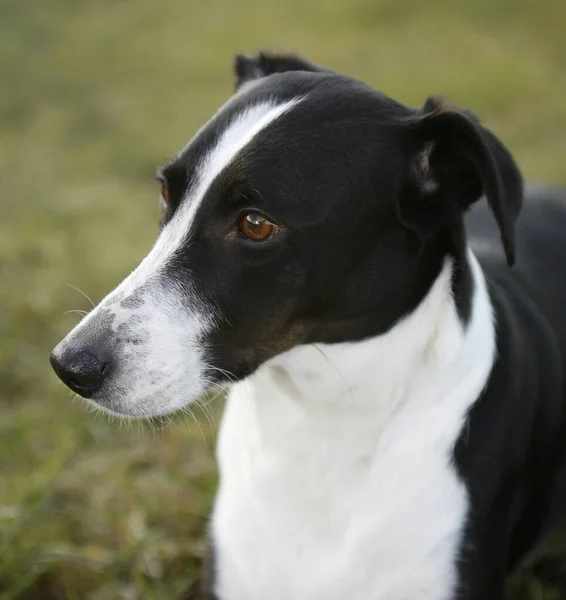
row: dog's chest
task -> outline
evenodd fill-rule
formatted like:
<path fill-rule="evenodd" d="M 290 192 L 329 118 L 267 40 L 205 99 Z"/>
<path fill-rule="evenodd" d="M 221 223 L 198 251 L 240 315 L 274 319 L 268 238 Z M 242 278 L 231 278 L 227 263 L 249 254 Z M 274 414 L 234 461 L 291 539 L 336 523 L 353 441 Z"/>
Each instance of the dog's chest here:
<path fill-rule="evenodd" d="M 289 406 L 273 389 L 262 404 L 255 403 L 245 385 L 236 387 L 229 400 L 220 437 L 219 457 L 222 476 L 213 519 L 216 571 L 216 592 L 220 600 L 356 600 L 449 600 L 453 595 L 462 528 L 468 511 L 466 492 L 451 463 L 452 450 L 463 422 L 462 403 L 415 412 L 401 410 L 385 423 L 377 423 L 362 413 L 350 415 L 348 422 L 328 415 L 315 421 L 305 420 L 300 406 Z M 274 412 L 264 421 L 264 410 Z M 376 440 L 375 429 L 383 428 Z"/>

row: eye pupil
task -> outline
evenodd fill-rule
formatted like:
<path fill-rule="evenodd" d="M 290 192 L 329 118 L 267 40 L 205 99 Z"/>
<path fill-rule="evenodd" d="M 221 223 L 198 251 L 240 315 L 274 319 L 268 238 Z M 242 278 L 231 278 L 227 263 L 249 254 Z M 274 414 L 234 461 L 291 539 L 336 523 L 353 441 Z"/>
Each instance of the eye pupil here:
<path fill-rule="evenodd" d="M 255 241 L 262 241 L 267 239 L 272 236 L 276 228 L 274 224 L 258 213 L 250 213 L 243 218 L 240 226 L 242 235 L 248 239 Z"/>
<path fill-rule="evenodd" d="M 166 204 L 169 202 L 169 191 L 167 185 L 168 184 L 162 183 L 161 194 L 163 199 Z"/>

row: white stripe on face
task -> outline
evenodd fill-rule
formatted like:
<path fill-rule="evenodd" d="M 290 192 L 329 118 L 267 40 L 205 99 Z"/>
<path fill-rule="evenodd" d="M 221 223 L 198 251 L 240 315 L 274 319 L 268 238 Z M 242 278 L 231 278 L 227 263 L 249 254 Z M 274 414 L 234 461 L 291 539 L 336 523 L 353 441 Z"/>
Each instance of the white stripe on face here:
<path fill-rule="evenodd" d="M 199 339 L 212 325 L 213 308 L 194 292 L 188 300 L 186 296 L 181 296 L 176 285 L 156 278 L 174 254 L 190 236 L 196 214 L 214 180 L 253 139 L 256 135 L 302 100 L 295 99 L 279 104 L 267 101 L 245 109 L 231 120 L 212 148 L 197 167 L 195 182 L 188 190 L 172 219 L 164 228 L 151 251 L 134 272 L 100 303 L 59 345 L 56 352 L 68 347 L 81 348 L 92 342 L 93 334 L 104 323 L 109 324 L 104 335 L 112 339 L 96 342 L 113 346 L 114 375 L 101 391 L 98 399 L 104 401 L 104 405 L 123 414 L 148 416 L 178 409 L 206 390 L 205 378 L 206 367 Z M 189 274 L 183 288 L 192 288 Z M 135 301 L 124 302 L 130 298 Z"/>
<path fill-rule="evenodd" d="M 246 147 L 258 133 L 267 127 L 278 118 L 299 103 L 302 99 L 294 99 L 281 104 L 270 102 L 264 102 L 246 109 L 230 122 L 226 130 L 222 133 L 213 149 L 206 156 L 197 169 L 196 183 L 188 190 L 172 220 L 166 225 L 151 252 L 135 271 L 122 285 L 128 282 L 130 288 L 138 288 L 146 280 L 152 277 L 166 264 L 169 259 L 188 237 L 196 214 L 210 186 L 217 176 L 233 161 L 240 151 Z"/>

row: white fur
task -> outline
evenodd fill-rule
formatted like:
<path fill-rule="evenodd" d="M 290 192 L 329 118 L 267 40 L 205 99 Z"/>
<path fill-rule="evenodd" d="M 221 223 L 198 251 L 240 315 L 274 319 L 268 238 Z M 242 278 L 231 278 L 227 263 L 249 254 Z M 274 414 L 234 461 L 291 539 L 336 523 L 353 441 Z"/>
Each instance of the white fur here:
<path fill-rule="evenodd" d="M 254 138 L 257 134 L 298 103 L 300 99 L 285 102 L 266 101 L 247 108 L 232 118 L 212 149 L 197 167 L 196 183 L 188 190 L 177 211 L 164 228 L 151 251 L 134 272 L 100 303 L 55 349 L 55 354 L 61 353 L 68 347 L 80 348 L 82 339 L 89 339 L 98 327 L 109 326 L 118 341 L 119 351 L 115 351 L 115 363 L 102 392 L 104 396 L 95 398 L 101 406 L 128 416 L 149 416 L 172 412 L 188 404 L 206 390 L 204 357 L 198 342 L 199 337 L 212 326 L 214 309 L 194 292 L 187 297 L 186 288 L 191 285 L 188 272 L 182 294 L 173 281 L 160 279 L 159 275 L 182 244 L 189 243 L 195 216 L 214 180 Z M 128 306 L 128 302 L 135 294 L 142 306 Z M 226 110 L 226 106 L 220 110 L 219 114 Z"/>
<path fill-rule="evenodd" d="M 425 300 L 407 317 L 385 335 L 357 343 L 298 347 L 266 363 L 250 378 L 234 387 L 229 398 L 219 437 L 218 455 L 221 477 L 212 523 L 215 552 L 216 591 L 220 600 L 453 600 L 459 547 L 468 509 L 467 493 L 452 463 L 454 445 L 465 426 L 466 414 L 486 384 L 494 360 L 495 338 L 491 307 L 480 267 L 470 252 L 475 289 L 471 319 L 466 329 L 459 320 L 450 291 L 451 265 L 448 261 Z"/>
<path fill-rule="evenodd" d="M 291 109 L 300 100 L 292 100 L 281 104 L 266 102 L 247 108 L 234 118 L 220 137 L 215 146 L 207 155 L 199 166 L 195 186 L 188 189 L 184 199 L 171 221 L 167 223 L 149 254 L 136 269 L 109 297 L 120 293 L 125 298 L 157 275 L 168 262 L 173 254 L 190 236 L 192 225 L 196 214 L 203 201 L 210 186 L 214 180 L 235 158 L 238 154 L 257 134 L 280 116 Z"/>

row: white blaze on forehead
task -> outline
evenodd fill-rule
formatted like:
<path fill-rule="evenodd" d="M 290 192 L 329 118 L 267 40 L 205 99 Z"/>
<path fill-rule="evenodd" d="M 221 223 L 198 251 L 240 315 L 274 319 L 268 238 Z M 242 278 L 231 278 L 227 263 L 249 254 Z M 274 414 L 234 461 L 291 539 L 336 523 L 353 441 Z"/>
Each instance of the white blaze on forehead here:
<path fill-rule="evenodd" d="M 247 108 L 233 118 L 218 138 L 215 144 L 197 167 L 195 182 L 187 191 L 176 213 L 171 220 L 164 228 L 151 251 L 141 263 L 101 304 L 127 297 L 155 276 L 187 238 L 196 213 L 201 205 L 208 189 L 214 180 L 252 140 L 256 135 L 300 102 L 303 98 L 298 98 L 278 104 L 275 100 L 263 102 Z"/>
<path fill-rule="evenodd" d="M 208 190 L 215 179 L 234 159 L 240 151 L 246 147 L 258 133 L 267 127 L 274 121 L 300 102 L 299 98 L 280 104 L 273 102 L 265 102 L 246 109 L 231 121 L 214 146 L 201 162 L 197 169 L 196 182 L 188 190 L 172 220 L 166 225 L 150 254 L 140 266 L 153 272 L 162 265 L 181 245 L 189 233 L 196 214 Z"/>

